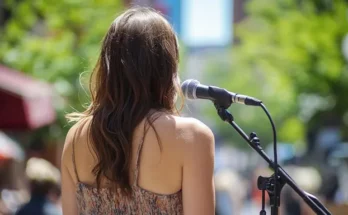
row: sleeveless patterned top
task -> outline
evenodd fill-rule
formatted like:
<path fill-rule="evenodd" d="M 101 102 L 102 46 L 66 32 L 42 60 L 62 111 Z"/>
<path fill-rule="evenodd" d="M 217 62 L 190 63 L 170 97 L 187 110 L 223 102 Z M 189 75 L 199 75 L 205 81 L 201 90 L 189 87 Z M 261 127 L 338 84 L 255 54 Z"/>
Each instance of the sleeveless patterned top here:
<path fill-rule="evenodd" d="M 75 148 L 73 142 L 73 161 L 74 169 L 78 183 L 76 192 L 77 196 L 77 202 L 79 211 L 78 215 L 126 215 L 183 215 L 182 196 L 182 192 L 181 190 L 176 193 L 165 195 L 167 194 L 157 194 L 144 189 L 138 186 L 139 163 L 142 146 L 144 142 L 144 137 L 138 148 L 136 162 L 136 168 L 134 172 L 135 179 L 131 189 L 133 193 L 132 198 L 126 198 L 119 193 L 111 192 L 110 188 L 102 188 L 98 189 L 89 185 L 82 183 L 79 179 L 77 172 L 75 158 Z"/>

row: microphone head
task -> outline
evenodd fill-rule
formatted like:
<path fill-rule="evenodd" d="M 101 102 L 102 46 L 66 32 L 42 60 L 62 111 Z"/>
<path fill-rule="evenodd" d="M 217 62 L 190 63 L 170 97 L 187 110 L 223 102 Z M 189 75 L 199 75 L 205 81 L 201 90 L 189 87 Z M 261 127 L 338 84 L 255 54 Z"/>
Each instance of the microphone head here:
<path fill-rule="evenodd" d="M 187 79 L 189 80 L 185 80 L 181 85 L 181 88 L 185 97 L 188 99 L 196 99 L 196 91 L 197 87 L 200 83 L 199 81 L 192 79 Z"/>

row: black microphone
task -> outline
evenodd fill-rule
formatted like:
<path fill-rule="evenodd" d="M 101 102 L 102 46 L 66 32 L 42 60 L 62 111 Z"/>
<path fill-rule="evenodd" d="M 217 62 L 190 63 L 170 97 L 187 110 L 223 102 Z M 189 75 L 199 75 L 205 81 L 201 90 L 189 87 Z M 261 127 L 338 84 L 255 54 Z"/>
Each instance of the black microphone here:
<path fill-rule="evenodd" d="M 226 89 L 218 88 L 220 87 L 202 85 L 199 81 L 192 79 L 188 79 L 182 83 L 181 88 L 185 97 L 189 99 L 207 99 L 213 101 L 215 104 L 227 109 L 232 103 L 238 103 L 246 105 L 257 106 L 261 106 L 259 105 L 263 102 L 255 98 L 227 91 Z"/>

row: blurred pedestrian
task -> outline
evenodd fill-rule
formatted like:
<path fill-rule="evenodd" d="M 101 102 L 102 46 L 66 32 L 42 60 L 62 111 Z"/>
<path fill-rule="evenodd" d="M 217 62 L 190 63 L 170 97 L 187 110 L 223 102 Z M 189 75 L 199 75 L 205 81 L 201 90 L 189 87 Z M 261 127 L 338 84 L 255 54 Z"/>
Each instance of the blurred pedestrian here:
<path fill-rule="evenodd" d="M 215 175 L 216 200 L 216 210 L 218 215 L 223 215 L 242 214 L 243 204 L 245 200 L 247 192 L 247 185 L 245 182 L 237 172 L 233 170 L 228 168 L 224 168 L 219 170 Z"/>
<path fill-rule="evenodd" d="M 302 166 L 291 165 L 283 167 L 293 179 L 299 187 L 305 191 L 314 195 L 317 195 L 320 187 L 322 183 L 322 179 L 319 172 L 313 167 L 309 166 Z M 307 205 L 295 192 L 291 187 L 285 186 L 282 192 L 282 199 L 283 203 L 281 205 L 283 214 L 288 215 L 292 215 L 294 214 L 299 215 L 303 215 L 312 214 L 312 210 Z"/>
<path fill-rule="evenodd" d="M 37 158 L 32 158 L 28 160 L 26 170 L 26 174 L 29 180 L 30 186 L 30 192 L 31 196 L 29 202 L 23 205 L 16 213 L 16 215 L 61 215 L 62 211 L 57 202 L 59 198 L 60 194 L 60 174 L 59 170 L 46 160 Z"/>

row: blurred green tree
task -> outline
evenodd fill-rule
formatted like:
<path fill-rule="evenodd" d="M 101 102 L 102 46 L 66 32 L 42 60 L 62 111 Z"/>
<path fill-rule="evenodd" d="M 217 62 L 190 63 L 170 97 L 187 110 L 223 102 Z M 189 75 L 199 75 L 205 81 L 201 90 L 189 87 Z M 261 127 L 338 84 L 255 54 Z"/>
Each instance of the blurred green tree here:
<path fill-rule="evenodd" d="M 51 126 L 41 129 L 38 135 L 46 138 L 63 139 L 68 128 L 64 115 L 76 109 L 80 110 L 83 108 L 81 104 L 85 103 L 89 100 L 84 87 L 84 82 L 88 80 L 88 74 L 83 74 L 83 72 L 91 70 L 90 66 L 95 62 L 99 53 L 99 47 L 104 35 L 111 23 L 119 12 L 123 9 L 122 1 L 108 0 L 71 0 L 51 1 L 39 0 L 35 1 L 27 0 L 18 1 L 12 0 L 5 0 L 4 7 L 10 12 L 11 16 L 5 23 L 3 29 L 0 28 L 0 63 L 28 74 L 38 79 L 46 81 L 52 84 L 57 94 L 56 106 L 58 113 L 58 118 L 57 123 Z M 82 72 L 82 79 L 79 78 Z"/>
<path fill-rule="evenodd" d="M 343 129 L 348 130 L 348 102 L 346 94 L 348 90 L 348 80 L 347 61 L 344 57 L 342 49 L 342 42 L 348 32 L 347 14 L 348 10 L 348 1 L 344 0 L 327 1 L 319 0 L 270 0 L 266 1 L 252 0 L 246 4 L 246 18 L 236 26 L 236 34 L 237 40 L 232 49 L 232 70 L 226 67 L 221 67 L 221 62 L 212 63 L 208 78 L 214 77 L 215 84 L 260 98 L 266 104 L 275 120 L 278 131 L 279 141 L 304 144 L 306 131 L 309 126 L 315 126 L 319 123 L 323 123 L 324 115 L 328 118 L 335 118 L 338 125 L 342 125 Z M 262 111 L 234 105 L 231 110 L 237 120 L 246 131 L 257 131 L 263 143 L 268 143 L 272 141 L 271 129 L 267 119 Z M 220 123 L 219 129 L 223 136 L 245 145 L 229 127 Z M 211 107 L 207 113 L 217 119 Z M 327 114 L 317 114 L 323 111 Z"/>

